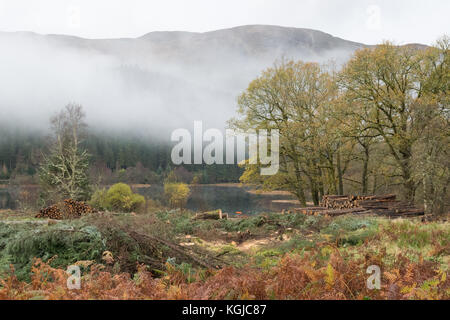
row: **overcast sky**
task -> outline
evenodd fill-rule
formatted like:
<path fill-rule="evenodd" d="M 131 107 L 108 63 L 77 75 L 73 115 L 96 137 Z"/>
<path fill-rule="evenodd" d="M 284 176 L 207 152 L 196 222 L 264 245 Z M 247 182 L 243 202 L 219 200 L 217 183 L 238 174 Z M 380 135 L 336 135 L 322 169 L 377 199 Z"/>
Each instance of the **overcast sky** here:
<path fill-rule="evenodd" d="M 151 31 L 179 30 L 200 32 L 251 24 L 266 24 L 315 29 L 323 31 L 342 38 L 368 44 L 374 44 L 386 40 L 392 40 L 400 44 L 415 42 L 430 44 L 444 34 L 450 34 L 450 0 L 259 0 L 70 0 L 0 0 L 0 31 L 32 31 L 45 34 L 49 33 L 68 34 L 91 38 L 137 37 Z"/>

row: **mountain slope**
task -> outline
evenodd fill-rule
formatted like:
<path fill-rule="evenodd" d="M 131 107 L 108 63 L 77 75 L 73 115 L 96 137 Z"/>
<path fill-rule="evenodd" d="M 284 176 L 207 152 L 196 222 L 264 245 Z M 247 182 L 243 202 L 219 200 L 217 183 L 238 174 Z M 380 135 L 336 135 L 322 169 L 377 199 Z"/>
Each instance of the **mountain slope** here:
<path fill-rule="evenodd" d="M 366 45 L 341 39 L 316 30 L 259 25 L 251 25 L 202 33 L 182 32 L 152 32 L 137 38 L 129 39 L 87 39 L 62 35 L 42 35 L 24 32 L 12 33 L 0 33 L 0 117 L 14 117 L 23 122 L 46 124 L 46 120 L 51 113 L 69 102 L 82 103 L 92 124 L 116 128 L 138 128 L 142 130 L 160 131 L 161 127 L 169 129 L 182 126 L 191 128 L 193 120 L 204 120 L 206 125 L 221 127 L 234 113 L 236 106 L 236 98 L 259 73 L 281 58 L 298 59 L 323 63 L 332 60 L 340 64 L 346 61 L 353 52 Z"/>

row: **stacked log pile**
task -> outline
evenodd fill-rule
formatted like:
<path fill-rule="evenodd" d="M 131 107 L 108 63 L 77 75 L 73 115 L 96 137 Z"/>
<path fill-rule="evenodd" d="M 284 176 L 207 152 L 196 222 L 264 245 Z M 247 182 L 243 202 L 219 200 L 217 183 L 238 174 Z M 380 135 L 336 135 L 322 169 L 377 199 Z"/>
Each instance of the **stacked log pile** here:
<path fill-rule="evenodd" d="M 371 212 L 363 208 L 357 208 L 339 209 L 335 209 L 323 207 L 306 207 L 304 208 L 296 208 L 295 207 L 294 212 L 301 213 L 307 215 L 311 215 L 316 216 L 320 215 L 329 216 L 337 216 L 351 213 L 366 214 L 370 214 Z"/>
<path fill-rule="evenodd" d="M 71 199 L 65 199 L 63 202 L 41 209 L 39 213 L 36 216 L 36 218 L 46 218 L 60 220 L 64 219 L 77 218 L 89 214 L 96 212 L 93 208 L 84 202 L 78 201 Z"/>
<path fill-rule="evenodd" d="M 361 214 L 374 214 L 392 217 L 398 217 L 417 216 L 424 215 L 424 211 L 407 202 L 397 201 L 395 194 L 390 194 L 386 195 L 369 195 L 365 196 L 345 195 L 324 195 L 322 202 L 322 206 L 316 207 L 297 208 L 293 211 L 307 215 L 314 215 L 337 216 L 350 213 Z"/>
<path fill-rule="evenodd" d="M 344 209 L 351 208 L 355 207 L 353 205 L 352 198 L 351 196 L 343 195 L 324 195 L 322 200 L 322 204 L 324 208 L 331 209 Z"/>

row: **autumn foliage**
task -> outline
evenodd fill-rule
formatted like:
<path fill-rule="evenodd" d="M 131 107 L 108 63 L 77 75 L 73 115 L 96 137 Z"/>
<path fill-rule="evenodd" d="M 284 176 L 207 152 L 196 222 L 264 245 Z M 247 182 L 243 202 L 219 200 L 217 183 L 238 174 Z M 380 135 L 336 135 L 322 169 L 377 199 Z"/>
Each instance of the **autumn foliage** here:
<path fill-rule="evenodd" d="M 386 257 L 386 252 L 382 250 L 377 253 L 367 251 L 363 254 L 356 255 L 341 252 L 327 244 L 307 252 L 285 255 L 274 268 L 266 269 L 257 268 L 250 263 L 243 268 L 227 267 L 218 271 L 199 271 L 194 275 L 188 275 L 167 263 L 167 271 L 163 277 L 156 278 L 141 265 L 133 277 L 126 273 L 113 274 L 102 265 L 93 265 L 88 272 L 83 273 L 81 289 L 67 289 L 68 274 L 62 269 L 53 268 L 47 263 L 37 259 L 32 268 L 31 282 L 21 282 L 14 276 L 14 270 L 0 282 L 0 299 L 337 299 L 341 300 L 356 299 L 450 299 L 450 282 L 446 271 L 442 270 L 437 263 L 421 259 L 415 262 L 408 258 L 406 253 L 396 255 L 387 267 L 383 262 Z M 367 287 L 366 283 L 369 276 L 366 272 L 368 265 L 377 265 L 381 267 L 381 288 L 372 290 Z"/>

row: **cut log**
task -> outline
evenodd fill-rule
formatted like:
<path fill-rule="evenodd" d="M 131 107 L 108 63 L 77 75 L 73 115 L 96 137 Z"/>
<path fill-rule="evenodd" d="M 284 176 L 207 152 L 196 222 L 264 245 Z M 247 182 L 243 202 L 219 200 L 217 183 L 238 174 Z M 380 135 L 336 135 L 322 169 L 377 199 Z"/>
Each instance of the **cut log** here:
<path fill-rule="evenodd" d="M 222 210 L 218 210 L 216 211 L 210 212 L 198 213 L 192 218 L 195 220 L 215 220 L 228 219 L 228 214 L 226 213 L 222 213 Z"/>
<path fill-rule="evenodd" d="M 361 213 L 367 211 L 366 209 L 362 208 L 348 208 L 350 209 L 334 210 L 330 210 L 324 211 L 324 214 L 326 214 L 330 216 L 337 216 L 352 213 Z"/>
<path fill-rule="evenodd" d="M 327 210 L 327 208 L 323 207 L 306 207 L 302 208 L 294 208 L 293 211 L 297 213 L 301 213 L 305 214 L 305 212 L 310 211 L 320 211 Z"/>
<path fill-rule="evenodd" d="M 390 200 L 394 200 L 396 199 L 396 195 L 394 194 L 388 194 L 386 195 L 369 195 L 355 196 L 355 200 Z"/>

